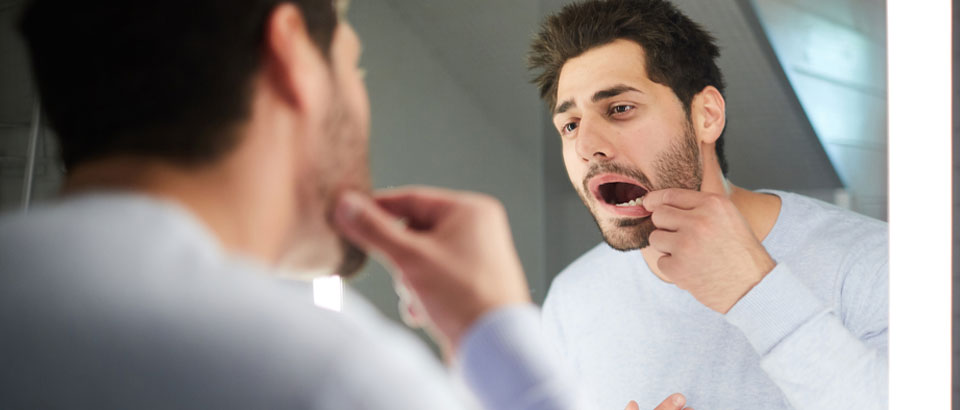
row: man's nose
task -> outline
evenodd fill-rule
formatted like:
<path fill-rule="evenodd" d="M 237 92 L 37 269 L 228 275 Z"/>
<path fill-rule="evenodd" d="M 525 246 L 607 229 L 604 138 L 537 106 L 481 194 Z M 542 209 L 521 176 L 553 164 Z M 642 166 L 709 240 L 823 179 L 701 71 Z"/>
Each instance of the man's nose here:
<path fill-rule="evenodd" d="M 585 117 L 581 119 L 576 140 L 576 149 L 578 154 L 584 162 L 596 161 L 601 162 L 612 160 L 615 154 L 612 140 L 613 132 L 603 119 L 592 117 Z"/>

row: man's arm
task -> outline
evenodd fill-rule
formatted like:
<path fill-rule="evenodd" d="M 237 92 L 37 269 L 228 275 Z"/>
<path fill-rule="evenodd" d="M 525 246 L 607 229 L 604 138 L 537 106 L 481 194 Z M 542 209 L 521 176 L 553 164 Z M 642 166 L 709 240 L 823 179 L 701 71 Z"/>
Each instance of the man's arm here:
<path fill-rule="evenodd" d="M 727 320 L 741 330 L 761 357 L 761 367 L 780 388 L 795 409 L 851 408 L 887 409 L 887 371 L 886 294 L 879 295 L 875 303 L 878 313 L 872 331 L 857 336 L 845 326 L 837 314 L 794 277 L 788 266 L 779 265 L 736 304 L 726 315 Z"/>
<path fill-rule="evenodd" d="M 642 205 L 652 212 L 652 219 L 657 228 L 650 236 L 650 246 L 663 254 L 656 263 L 661 272 L 707 307 L 726 315 L 727 320 L 741 330 L 761 357 L 761 366 L 779 387 L 793 407 L 799 410 L 848 407 L 878 409 L 887 408 L 886 307 L 886 265 L 878 272 L 858 272 L 848 275 L 847 280 L 864 280 L 872 284 L 850 286 L 848 294 L 874 296 L 860 297 L 855 306 L 879 305 L 872 316 L 862 321 L 864 330 L 856 335 L 820 300 L 791 273 L 789 266 L 778 264 L 772 259 L 729 199 L 719 195 L 678 189 L 649 192 Z"/>

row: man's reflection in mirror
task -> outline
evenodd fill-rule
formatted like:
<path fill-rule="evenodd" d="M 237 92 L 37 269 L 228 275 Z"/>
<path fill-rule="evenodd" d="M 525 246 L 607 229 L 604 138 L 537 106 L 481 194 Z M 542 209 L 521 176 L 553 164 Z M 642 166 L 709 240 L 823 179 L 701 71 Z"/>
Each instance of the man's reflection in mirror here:
<path fill-rule="evenodd" d="M 562 143 L 563 158 L 570 181 L 592 214 L 605 240 L 566 268 L 553 282 L 544 306 L 544 324 L 560 353 L 571 361 L 587 391 L 602 408 L 613 408 L 628 399 L 654 404 L 665 394 L 679 390 L 706 409 L 767 409 L 886 408 L 887 382 L 887 224 L 795 193 L 772 190 L 748 191 L 729 181 L 723 147 L 725 124 L 724 80 L 717 63 L 720 53 L 713 36 L 665 0 L 613 0 L 579 2 L 546 19 L 530 48 L 530 65 Z"/>

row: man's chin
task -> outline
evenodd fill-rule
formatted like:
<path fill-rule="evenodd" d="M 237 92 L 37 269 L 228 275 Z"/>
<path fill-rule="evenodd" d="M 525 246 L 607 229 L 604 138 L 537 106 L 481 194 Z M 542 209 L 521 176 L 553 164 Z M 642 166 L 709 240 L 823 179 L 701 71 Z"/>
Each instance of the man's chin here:
<path fill-rule="evenodd" d="M 318 277 L 335 275 L 347 278 L 355 276 L 363 267 L 367 259 L 366 253 L 341 237 L 333 235 L 324 235 L 301 241 L 280 259 L 278 266 L 285 276 L 301 280 L 311 280 Z"/>
<path fill-rule="evenodd" d="M 603 237 L 606 243 L 614 249 L 621 251 L 629 251 L 642 249 L 649 246 L 649 236 L 656 228 L 649 217 L 639 218 L 619 219 L 611 221 L 607 221 L 602 225 L 598 223 Z"/>
<path fill-rule="evenodd" d="M 649 243 L 648 241 L 636 242 L 628 242 L 620 240 L 610 238 L 604 235 L 604 239 L 607 244 L 612 248 L 619 251 L 624 252 L 630 251 L 641 250 L 648 247 Z"/>
<path fill-rule="evenodd" d="M 340 276 L 346 279 L 352 278 L 362 270 L 368 258 L 366 252 L 344 239 L 341 239 L 342 249 L 342 257 L 339 265 L 335 273 Z"/>

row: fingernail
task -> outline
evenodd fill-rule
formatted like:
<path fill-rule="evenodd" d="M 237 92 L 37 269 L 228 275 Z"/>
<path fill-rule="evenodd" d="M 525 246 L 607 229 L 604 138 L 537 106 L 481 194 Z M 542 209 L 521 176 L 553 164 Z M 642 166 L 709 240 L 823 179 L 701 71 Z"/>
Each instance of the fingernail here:
<path fill-rule="evenodd" d="M 673 399 L 673 403 L 678 406 L 682 406 L 684 404 L 684 400 L 683 396 L 679 395 L 675 395 Z"/>
<path fill-rule="evenodd" d="M 353 221 L 359 211 L 362 199 L 360 197 L 356 192 L 349 191 L 341 194 L 341 195 L 338 201 L 335 213 L 338 219 L 345 222 Z"/>

